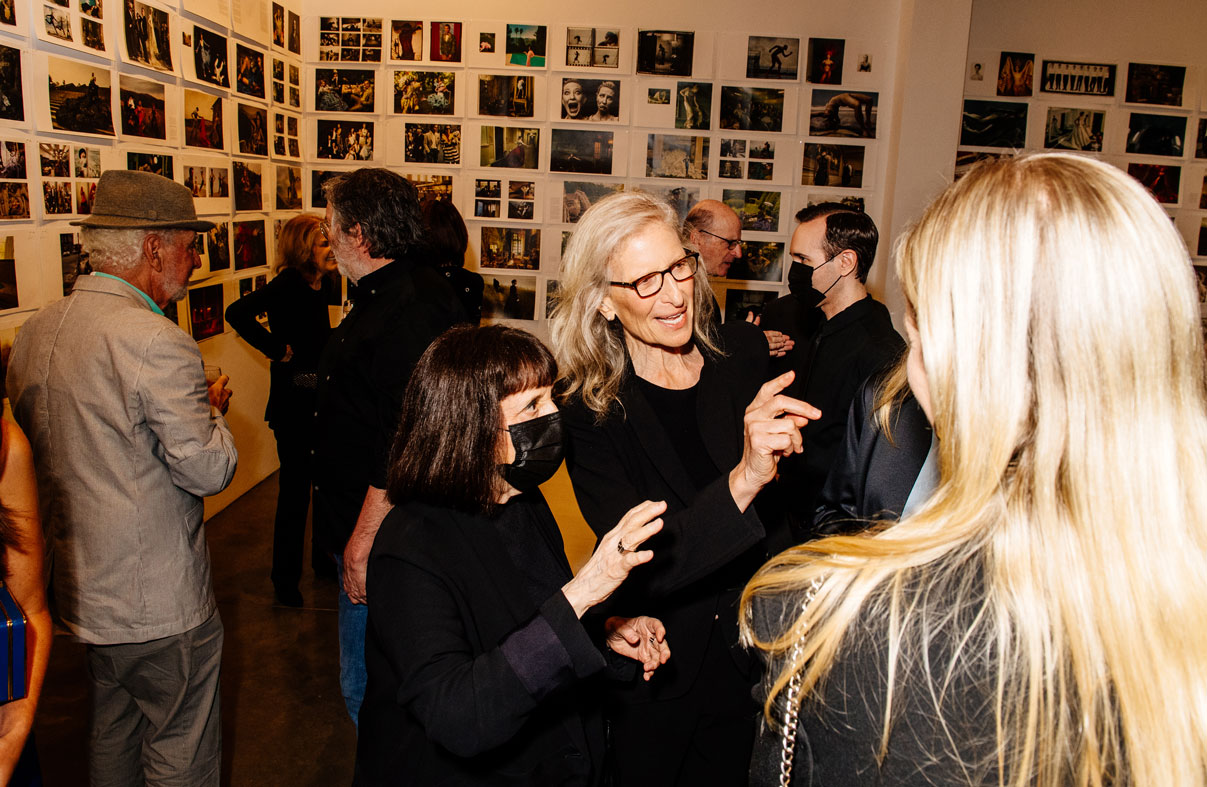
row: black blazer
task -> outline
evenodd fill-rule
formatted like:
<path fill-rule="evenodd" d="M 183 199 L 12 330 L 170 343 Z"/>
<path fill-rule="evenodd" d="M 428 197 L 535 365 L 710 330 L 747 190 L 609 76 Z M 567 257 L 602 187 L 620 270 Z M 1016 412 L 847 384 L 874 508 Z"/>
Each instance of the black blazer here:
<path fill-rule="evenodd" d="M 415 502 L 393 508 L 378 532 L 368 566 L 369 611 L 365 650 L 368 684 L 360 712 L 355 783 L 359 785 L 588 785 L 600 783 L 605 735 L 594 681 L 581 680 L 605 667 L 606 660 L 560 591 L 539 606 L 532 600 L 497 531 L 484 518 Z M 561 566 L 564 582 L 572 578 L 558 527 L 539 491 L 513 499 L 507 505 L 529 507 L 533 521 Z"/>
<path fill-rule="evenodd" d="M 721 473 L 717 479 L 697 492 L 675 449 L 630 369 L 615 404 L 602 423 L 596 423 L 594 414 L 579 399 L 565 407 L 563 417 L 569 434 L 567 465 L 580 509 L 597 536 L 611 530 L 627 510 L 644 500 L 667 501 L 663 530 L 646 543 L 654 552 L 653 561 L 634 570 L 606 606 L 611 614 L 656 616 L 664 622 L 673 655 L 649 682 L 637 681 L 623 692 L 625 702 L 678 698 L 694 688 L 707 693 L 709 681 L 698 673 L 714 625 L 722 625 L 738 668 L 753 677 L 754 663 L 737 647 L 736 600 L 741 589 L 766 556 L 763 526 L 753 506 L 740 513 L 728 489 L 728 473 L 742 457 L 744 412 L 766 376 L 768 356 L 766 339 L 758 328 L 742 322 L 747 329 L 724 331 L 726 357 L 706 356 L 697 390 L 697 419 L 703 441 Z"/>

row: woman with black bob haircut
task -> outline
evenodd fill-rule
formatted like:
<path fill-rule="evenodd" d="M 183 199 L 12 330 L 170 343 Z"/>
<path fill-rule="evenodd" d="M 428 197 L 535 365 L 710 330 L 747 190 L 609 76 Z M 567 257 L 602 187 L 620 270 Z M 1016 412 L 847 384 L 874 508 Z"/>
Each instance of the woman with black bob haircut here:
<path fill-rule="evenodd" d="M 422 356 L 407 387 L 392 453 L 388 493 L 394 506 L 377 535 L 368 566 L 369 617 L 366 639 L 367 690 L 360 716 L 355 784 L 424 784 L 591 785 L 603 783 L 604 728 L 592 676 L 610 664 L 599 644 L 641 663 L 647 679 L 670 655 L 661 621 L 651 618 L 583 620 L 584 613 L 607 598 L 636 567 L 654 556 L 638 546 L 661 529 L 664 503 L 642 502 L 623 515 L 576 577 L 566 561 L 559 529 L 538 488 L 559 468 L 563 457 L 561 417 L 551 396 L 558 369 L 549 351 L 532 334 L 502 326 L 458 326 L 441 335 Z"/>

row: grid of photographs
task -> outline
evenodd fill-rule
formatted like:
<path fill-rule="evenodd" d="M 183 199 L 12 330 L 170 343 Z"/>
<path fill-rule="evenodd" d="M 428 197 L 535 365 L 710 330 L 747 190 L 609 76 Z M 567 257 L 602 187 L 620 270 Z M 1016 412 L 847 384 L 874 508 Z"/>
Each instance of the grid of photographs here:
<path fill-rule="evenodd" d="M 320 61 L 351 62 L 364 62 L 377 63 L 382 62 L 383 20 L 379 18 L 321 16 L 319 20 L 319 46 L 318 53 Z"/>

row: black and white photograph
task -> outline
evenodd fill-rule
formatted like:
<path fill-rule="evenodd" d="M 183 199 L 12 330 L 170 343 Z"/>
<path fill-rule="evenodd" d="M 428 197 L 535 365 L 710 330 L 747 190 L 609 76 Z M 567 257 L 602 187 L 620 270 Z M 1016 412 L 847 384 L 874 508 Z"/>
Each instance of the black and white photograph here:
<path fill-rule="evenodd" d="M 1149 190 L 1157 201 L 1164 204 L 1178 204 L 1179 198 L 1181 167 L 1157 164 L 1129 163 L 1127 167 L 1127 172 Z"/>
<path fill-rule="evenodd" d="M 809 134 L 813 136 L 835 136 L 842 137 L 875 138 L 878 113 L 878 93 L 813 89 L 810 111 Z"/>
<path fill-rule="evenodd" d="M 186 88 L 184 92 L 184 129 L 186 146 L 217 150 L 224 150 L 225 144 L 223 122 L 223 99 L 205 92 L 191 90 Z"/>
<path fill-rule="evenodd" d="M 483 274 L 484 285 L 483 293 L 482 318 L 486 320 L 505 319 L 514 319 L 531 320 L 535 319 L 536 290 L 537 282 L 535 276 L 493 276 Z M 514 230 L 514 232 L 539 232 L 539 230 Z"/>
<path fill-rule="evenodd" d="M 692 76 L 694 49 L 694 33 L 681 31 L 638 30 L 636 73 L 665 76 Z"/>
<path fill-rule="evenodd" d="M 150 172 L 174 180 L 174 156 L 156 153 L 128 152 L 127 157 L 127 170 Z"/>
<path fill-rule="evenodd" d="M 354 112 L 371 113 L 375 112 L 375 71 L 367 69 L 333 68 L 317 68 L 315 72 L 315 110 L 321 112 Z"/>
<path fill-rule="evenodd" d="M 193 45 L 195 75 L 198 80 L 210 83 L 223 88 L 230 88 L 230 82 L 228 56 L 228 39 L 224 36 L 199 26 L 194 26 Z"/>
<path fill-rule="evenodd" d="M 540 229 L 482 226 L 481 231 L 481 242 L 480 265 L 484 268 L 496 268 L 530 270 L 538 270 L 540 258 Z"/>
<path fill-rule="evenodd" d="M 235 75 L 235 88 L 236 92 L 250 97 L 262 99 L 266 98 L 265 87 L 265 56 L 263 52 L 247 47 L 240 43 L 236 42 L 235 53 L 236 70 Z"/>
<path fill-rule="evenodd" d="M 681 129 L 691 129 L 710 130 L 713 84 L 708 82 L 687 82 L 679 81 L 676 86 L 675 127 Z"/>
<path fill-rule="evenodd" d="M 746 75 L 747 79 L 771 79 L 794 80 L 798 79 L 798 67 L 800 51 L 800 38 L 757 36 L 750 36 L 748 40 Z"/>
<path fill-rule="evenodd" d="M 972 99 L 964 99 L 960 144 L 976 146 L 1011 148 L 1023 148 L 1025 143 L 1028 104 L 1024 102 L 1008 102 Z"/>
<path fill-rule="evenodd" d="M 71 24 L 71 16 L 69 11 L 52 5 L 43 5 L 43 17 L 46 33 L 50 36 L 69 42 L 74 40 Z"/>
<path fill-rule="evenodd" d="M 647 140 L 646 166 L 645 177 L 685 178 L 689 179 L 704 180 L 708 179 L 709 137 L 699 136 L 661 134 L 649 134 Z"/>
<path fill-rule="evenodd" d="M 438 62 L 462 62 L 462 22 L 432 22 L 430 28 L 431 33 L 430 60 Z"/>
<path fill-rule="evenodd" d="M 52 126 L 54 130 L 110 136 L 115 136 L 111 105 L 111 72 L 106 69 L 79 62 L 49 56 L 48 61 L 48 92 Z"/>
<path fill-rule="evenodd" d="M 40 174 L 45 178 L 65 178 L 70 177 L 71 158 L 70 148 L 67 144 L 49 143 L 38 143 L 39 155 Z"/>
<path fill-rule="evenodd" d="M 453 115 L 455 106 L 455 73 L 444 71 L 401 71 L 394 71 L 394 86 L 393 111 L 398 114 Z"/>
<path fill-rule="evenodd" d="M 276 165 L 276 210 L 300 210 L 302 206 L 302 167 L 296 166 Z"/>
<path fill-rule="evenodd" d="M 845 39 L 821 38 L 809 38 L 808 43 L 806 82 L 817 84 L 838 84 L 842 83 L 845 46 Z"/>
<path fill-rule="evenodd" d="M 423 22 L 418 20 L 393 20 L 391 24 L 390 45 L 390 61 L 412 61 L 421 60 L 423 53 Z"/>
<path fill-rule="evenodd" d="M 1105 112 L 1074 108 L 1054 108 L 1047 109 L 1044 148 L 1098 152 L 1102 151 L 1103 131 L 1105 119 Z"/>
<path fill-rule="evenodd" d="M 119 94 L 121 125 L 121 134 L 164 140 L 166 139 L 165 111 L 165 87 L 163 83 L 121 73 L 119 77 Z"/>
<path fill-rule="evenodd" d="M 172 37 L 169 12 L 152 5 L 134 0 L 124 0 L 123 10 L 124 37 L 128 59 L 153 69 L 168 72 L 174 72 L 171 47 Z"/>
<path fill-rule="evenodd" d="M 562 223 L 577 223 L 585 211 L 605 196 L 623 191 L 624 183 L 605 183 L 586 181 L 564 181 L 563 186 L 562 211 L 561 219 Z"/>
<path fill-rule="evenodd" d="M 732 189 L 725 189 L 721 200 L 738 214 L 743 230 L 770 232 L 779 232 L 781 191 L 763 191 Z"/>
<path fill-rule="evenodd" d="M 234 235 L 232 246 L 234 253 L 234 271 L 267 265 L 267 259 L 265 225 L 263 218 L 232 222 Z"/>
<path fill-rule="evenodd" d="M 1187 117 L 1139 113 L 1130 113 L 1126 152 L 1145 155 L 1181 157 L 1183 155 L 1187 121 Z"/>
<path fill-rule="evenodd" d="M 1045 60 L 1043 63 L 1039 89 L 1042 92 L 1104 97 L 1114 96 L 1117 65 L 1107 64 Z"/>
<path fill-rule="evenodd" d="M 561 172 L 601 174 L 611 174 L 613 165 L 614 134 L 610 131 L 597 131 L 553 128 L 551 132 L 550 149 L 550 172 Z"/>
<path fill-rule="evenodd" d="M 865 155 L 865 147 L 852 145 L 830 145 L 807 143 L 804 147 L 801 185 L 836 187 L 862 188 L 862 183 Z"/>
<path fill-rule="evenodd" d="M 610 79 L 590 79 L 574 77 L 563 78 L 560 97 L 561 109 L 560 119 L 570 120 L 616 122 L 620 120 L 621 90 L 619 81 Z"/>
<path fill-rule="evenodd" d="M 221 335 L 225 330 L 223 294 L 223 285 L 219 283 L 192 288 L 188 292 L 189 315 L 192 335 L 195 342 Z"/>
<path fill-rule="evenodd" d="M 460 124 L 432 124 L 407 122 L 405 126 L 404 147 L 404 160 L 411 163 L 450 164 L 459 164 L 461 160 L 462 130 Z"/>
<path fill-rule="evenodd" d="M 1186 74 L 1186 68 L 1181 66 L 1128 63 L 1127 80 L 1124 100 L 1129 103 L 1134 103 L 1181 107 L 1183 102 L 1183 93 Z"/>
<path fill-rule="evenodd" d="M 749 88 L 734 86 L 721 86 L 719 125 L 721 129 L 779 132 L 783 129 L 784 90 L 779 88 Z"/>
<path fill-rule="evenodd" d="M 258 106 L 245 104 L 240 102 L 237 106 L 237 116 L 238 152 L 248 155 L 268 156 L 268 118 L 266 109 Z"/>
<path fill-rule="evenodd" d="M 724 296 L 724 322 L 743 321 L 755 322 L 761 318 L 765 306 L 774 301 L 780 296 L 780 292 L 775 290 L 760 290 L 740 289 L 735 287 L 726 289 Z"/>
<path fill-rule="evenodd" d="M 741 243 L 742 255 L 733 261 L 726 275 L 727 279 L 781 283 L 783 278 L 783 260 L 785 244 L 781 242 L 743 240 Z"/>
<path fill-rule="evenodd" d="M 232 174 L 235 211 L 261 211 L 265 209 L 263 198 L 263 165 L 259 163 L 234 160 L 232 164 L 233 168 Z"/>
<path fill-rule="evenodd" d="M 1003 51 L 1000 57 L 996 95 L 1006 97 L 1030 97 L 1033 93 L 1034 61 L 1034 53 L 1028 53 Z"/>
<path fill-rule="evenodd" d="M 510 65 L 541 68 L 545 67 L 547 56 L 547 29 L 545 25 L 515 24 L 508 23 L 506 27 L 505 46 L 506 63 Z"/>
<path fill-rule="evenodd" d="M 482 126 L 479 165 L 486 167 L 494 167 L 536 169 L 539 163 L 540 129 L 505 126 Z"/>
<path fill-rule="evenodd" d="M 21 121 L 25 120 L 22 79 L 21 53 L 18 49 L 0 44 L 0 120 Z"/>
<path fill-rule="evenodd" d="M 534 105 L 533 100 L 534 78 L 530 76 L 479 74 L 478 109 L 479 114 L 498 117 L 527 118 L 534 118 Z"/>
<path fill-rule="evenodd" d="M 590 67 L 615 69 L 619 67 L 619 30 L 614 28 L 571 27 L 567 29 L 565 63 L 569 68 Z"/>
<path fill-rule="evenodd" d="M 316 157 L 322 159 L 333 159 L 355 161 L 367 161 L 373 158 L 375 123 L 371 121 L 360 121 L 319 119 L 316 128 Z"/>

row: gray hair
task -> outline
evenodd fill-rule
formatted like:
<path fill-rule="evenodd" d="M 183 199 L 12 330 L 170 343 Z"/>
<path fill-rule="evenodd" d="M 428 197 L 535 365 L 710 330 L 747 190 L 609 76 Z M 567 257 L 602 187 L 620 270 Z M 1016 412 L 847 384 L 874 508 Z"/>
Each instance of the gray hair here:
<path fill-rule="evenodd" d="M 90 263 L 93 269 L 102 272 L 115 274 L 129 271 L 136 267 L 142 258 L 142 248 L 146 238 L 150 235 L 158 235 L 166 241 L 175 240 L 181 234 L 194 234 L 192 230 L 143 228 L 118 230 L 85 227 L 80 229 L 82 250 L 88 254 Z"/>

